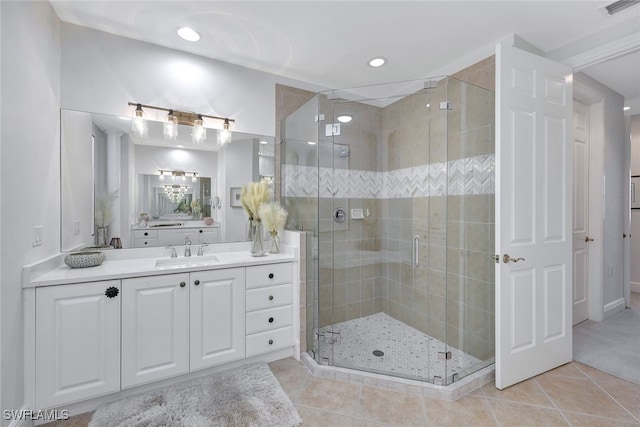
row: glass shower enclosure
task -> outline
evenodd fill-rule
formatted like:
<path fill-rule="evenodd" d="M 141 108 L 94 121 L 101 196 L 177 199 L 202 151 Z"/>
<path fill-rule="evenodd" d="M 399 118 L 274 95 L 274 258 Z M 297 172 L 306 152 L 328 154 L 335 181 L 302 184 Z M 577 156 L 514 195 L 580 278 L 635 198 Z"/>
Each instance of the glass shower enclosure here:
<path fill-rule="evenodd" d="M 494 92 L 451 77 L 435 78 L 319 93 L 282 122 L 281 172 L 282 201 L 289 213 L 287 229 L 308 231 L 313 243 L 307 252 L 306 327 L 306 349 L 317 363 L 447 385 L 494 362 Z"/>

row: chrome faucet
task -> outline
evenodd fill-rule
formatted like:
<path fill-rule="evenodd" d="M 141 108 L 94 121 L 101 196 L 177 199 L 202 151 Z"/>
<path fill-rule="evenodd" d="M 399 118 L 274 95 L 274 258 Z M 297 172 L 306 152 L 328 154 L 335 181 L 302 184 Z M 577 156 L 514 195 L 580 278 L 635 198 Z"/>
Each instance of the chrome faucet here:
<path fill-rule="evenodd" d="M 185 237 L 185 248 L 184 257 L 190 257 L 191 255 L 191 241 L 189 237 Z"/>
<path fill-rule="evenodd" d="M 171 249 L 171 258 L 177 258 L 177 253 L 175 247 L 171 246 L 167 246 L 164 248 L 169 249 Z"/>
<path fill-rule="evenodd" d="M 204 252 L 203 254 L 203 247 L 208 246 L 208 244 L 206 243 L 202 244 L 201 244 L 198 250 L 197 255 L 198 256 L 203 256 Z"/>

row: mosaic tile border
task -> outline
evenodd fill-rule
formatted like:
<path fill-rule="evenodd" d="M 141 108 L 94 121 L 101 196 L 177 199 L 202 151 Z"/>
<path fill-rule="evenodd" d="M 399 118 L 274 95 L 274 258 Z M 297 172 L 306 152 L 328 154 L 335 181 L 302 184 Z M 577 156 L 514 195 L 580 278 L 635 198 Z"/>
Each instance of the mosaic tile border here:
<path fill-rule="evenodd" d="M 420 197 L 491 194 L 495 193 L 495 156 L 491 154 L 467 158 L 383 172 L 343 169 L 321 168 L 293 165 L 284 165 L 282 176 L 284 186 L 283 197 L 314 197 L 318 196 L 322 198 L 383 199 Z"/>

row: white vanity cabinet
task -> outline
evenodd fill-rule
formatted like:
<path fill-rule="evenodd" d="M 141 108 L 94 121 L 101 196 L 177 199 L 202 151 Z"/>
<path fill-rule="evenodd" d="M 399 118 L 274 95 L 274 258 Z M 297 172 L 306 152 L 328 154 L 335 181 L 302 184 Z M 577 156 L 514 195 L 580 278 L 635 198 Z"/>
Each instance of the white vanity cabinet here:
<path fill-rule="evenodd" d="M 186 377 L 192 372 L 226 364 L 237 365 L 248 359 L 268 361 L 293 355 L 296 349 L 294 345 L 295 288 L 298 263 L 289 259 L 269 264 L 257 264 L 251 259 L 239 264 L 233 256 L 228 266 L 209 269 L 182 269 L 174 273 L 145 275 L 141 272 L 110 274 L 118 280 L 87 281 L 82 283 L 33 286 L 25 289 L 25 309 L 27 314 L 25 355 L 27 367 L 26 392 L 36 409 L 58 408 L 90 399 L 103 402 L 114 398 L 102 396 L 178 376 Z M 106 262 L 95 279 L 105 278 L 110 267 Z M 62 268 L 61 273 L 65 278 L 76 272 Z M 77 271 L 86 280 L 88 270 Z"/>
<path fill-rule="evenodd" d="M 245 268 L 232 268 L 190 273 L 190 367 L 192 371 L 244 358 L 245 354 L 244 319 L 245 314 L 244 305 L 244 290 Z"/>
<path fill-rule="evenodd" d="M 86 283 L 37 288 L 35 296 L 36 322 L 35 342 L 37 346 L 35 374 L 37 380 L 36 400 L 40 408 L 54 407 L 66 403 L 102 395 L 120 390 L 120 333 L 121 307 L 120 280 Z"/>
<path fill-rule="evenodd" d="M 189 279 L 189 273 L 122 279 L 122 389 L 133 386 L 189 372 Z"/>
<path fill-rule="evenodd" d="M 246 356 L 248 357 L 287 347 L 293 345 L 293 291 L 293 263 L 281 263 L 275 264 L 246 267 Z"/>

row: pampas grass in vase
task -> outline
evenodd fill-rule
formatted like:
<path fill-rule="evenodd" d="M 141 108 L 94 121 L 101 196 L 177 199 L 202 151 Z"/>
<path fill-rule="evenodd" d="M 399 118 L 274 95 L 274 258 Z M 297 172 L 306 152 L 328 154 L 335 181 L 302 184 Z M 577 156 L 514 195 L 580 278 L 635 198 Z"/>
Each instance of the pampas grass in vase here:
<path fill-rule="evenodd" d="M 277 232 L 284 227 L 288 213 L 279 203 L 275 202 L 276 203 L 263 204 L 259 210 L 259 216 L 267 229 L 271 235 L 271 244 L 270 253 L 280 253 L 280 239 Z"/>
<path fill-rule="evenodd" d="M 253 241 L 251 252 L 253 256 L 260 256 L 265 254 L 262 239 L 262 222 L 259 214 L 259 210 L 262 205 L 268 202 L 271 197 L 271 192 L 267 181 L 259 182 L 248 182 L 242 189 L 240 201 L 249 218 L 249 224 L 248 239 Z"/>

